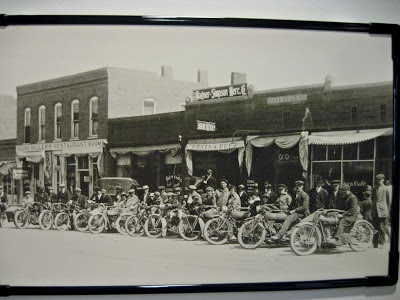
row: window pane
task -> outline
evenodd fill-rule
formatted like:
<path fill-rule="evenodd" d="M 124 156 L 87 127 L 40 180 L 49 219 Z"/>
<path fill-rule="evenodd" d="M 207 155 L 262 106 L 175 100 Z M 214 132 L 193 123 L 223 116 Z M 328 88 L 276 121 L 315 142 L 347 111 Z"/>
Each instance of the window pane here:
<path fill-rule="evenodd" d="M 343 162 L 343 170 L 344 182 L 350 186 L 351 190 L 357 197 L 359 200 L 360 193 L 364 190 L 366 185 L 371 185 L 372 187 L 373 181 L 373 162 Z"/>
<path fill-rule="evenodd" d="M 56 112 L 57 120 L 58 122 L 59 118 L 61 118 L 62 114 L 62 107 L 63 106 L 60 105 L 56 106 Z"/>
<path fill-rule="evenodd" d="M 360 143 L 359 158 L 360 160 L 369 159 L 373 159 L 374 157 L 374 139 L 373 139 L 371 140 L 370 140 Z"/>
<path fill-rule="evenodd" d="M 358 143 L 355 144 L 351 144 L 345 145 L 343 147 L 343 159 L 346 160 L 357 160 Z"/>
<path fill-rule="evenodd" d="M 98 122 L 96 121 L 92 121 L 92 135 L 97 135 L 98 129 Z"/>
<path fill-rule="evenodd" d="M 317 145 L 313 145 L 313 160 L 316 161 L 325 161 L 326 159 L 326 148 L 325 144 L 324 146 Z"/>
<path fill-rule="evenodd" d="M 329 145 L 328 148 L 328 160 L 341 160 L 341 154 L 342 146 L 340 145 Z"/>
<path fill-rule="evenodd" d="M 92 101 L 92 118 L 97 117 L 98 113 L 98 99 L 94 99 L 90 101 Z"/>
<path fill-rule="evenodd" d="M 56 138 L 59 139 L 61 138 L 61 126 L 62 125 L 58 124 L 56 126 L 56 131 L 57 133 Z"/>
<path fill-rule="evenodd" d="M 31 122 L 31 117 L 30 110 L 26 110 L 25 113 L 25 126 L 30 126 Z"/>
<path fill-rule="evenodd" d="M 79 124 L 78 122 L 74 122 L 73 125 L 73 137 L 79 137 Z"/>
<path fill-rule="evenodd" d="M 88 157 L 86 156 L 82 156 L 84 157 L 78 157 L 78 169 L 89 169 L 88 162 Z"/>
<path fill-rule="evenodd" d="M 39 119 L 40 125 L 45 125 L 45 108 L 41 108 L 39 111 L 39 115 L 40 121 Z"/>
<path fill-rule="evenodd" d="M 314 180 L 317 176 L 319 176 L 325 181 L 331 182 L 333 180 L 341 180 L 341 163 L 339 162 L 328 162 L 324 163 L 323 162 L 319 163 L 313 163 L 313 176 Z"/>

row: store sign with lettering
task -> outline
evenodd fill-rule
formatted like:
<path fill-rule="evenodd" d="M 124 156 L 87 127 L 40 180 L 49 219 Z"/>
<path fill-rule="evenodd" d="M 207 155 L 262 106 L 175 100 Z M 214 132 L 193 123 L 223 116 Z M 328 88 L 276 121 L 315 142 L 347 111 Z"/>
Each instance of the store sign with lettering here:
<path fill-rule="evenodd" d="M 244 141 L 234 141 L 230 142 L 221 143 L 205 144 L 187 144 L 186 149 L 186 150 L 199 151 L 215 151 L 228 150 L 240 148 L 244 147 Z"/>
<path fill-rule="evenodd" d="M 247 84 L 241 84 L 237 85 L 233 85 L 220 87 L 197 90 L 193 91 L 193 98 L 195 101 L 202 100 L 218 99 L 223 98 L 239 96 L 244 96 L 248 94 Z"/>
<path fill-rule="evenodd" d="M 197 130 L 212 131 L 216 131 L 216 123 L 212 122 L 201 121 L 197 120 Z"/>
<path fill-rule="evenodd" d="M 282 103 L 293 102 L 306 101 L 307 99 L 307 94 L 297 94 L 295 95 L 291 95 L 275 97 L 268 97 L 267 99 L 267 103 L 270 104 L 277 104 Z"/>
<path fill-rule="evenodd" d="M 24 169 L 16 168 L 12 170 L 12 178 L 15 180 L 19 180 L 29 178 L 29 171 L 26 169 Z"/>

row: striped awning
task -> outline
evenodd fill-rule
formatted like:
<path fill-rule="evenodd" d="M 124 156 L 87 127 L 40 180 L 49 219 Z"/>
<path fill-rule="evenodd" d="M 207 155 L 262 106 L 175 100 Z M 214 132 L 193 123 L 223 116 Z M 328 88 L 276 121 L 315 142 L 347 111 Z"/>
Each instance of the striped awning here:
<path fill-rule="evenodd" d="M 393 134 L 393 128 L 384 128 L 382 129 L 372 129 L 362 130 L 340 131 L 316 132 L 311 133 L 308 138 L 308 144 L 323 145 L 339 145 L 356 143 L 365 141 L 370 140 L 383 135 L 388 135 Z"/>

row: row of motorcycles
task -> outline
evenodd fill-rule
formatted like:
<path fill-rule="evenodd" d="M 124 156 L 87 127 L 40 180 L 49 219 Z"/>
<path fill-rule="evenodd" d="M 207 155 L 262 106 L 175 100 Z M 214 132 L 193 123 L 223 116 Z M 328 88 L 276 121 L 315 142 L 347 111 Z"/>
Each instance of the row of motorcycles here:
<path fill-rule="evenodd" d="M 279 230 L 287 216 L 286 212 L 267 204 L 256 207 L 256 215 L 250 216 L 250 210 L 246 208 L 236 209 L 230 206 L 225 206 L 218 208 L 205 205 L 199 205 L 189 210 L 185 206 L 168 204 L 148 205 L 141 203 L 133 208 L 125 208 L 118 206 L 108 206 L 100 203 L 90 202 L 87 208 L 83 209 L 72 203 L 64 203 L 42 204 L 36 202 L 27 207 L 17 207 L 13 214 L 13 220 L 16 228 L 26 228 L 29 224 L 38 225 L 44 230 L 55 228 L 61 231 L 69 229 L 80 231 L 89 231 L 95 235 L 107 231 L 114 231 L 136 237 L 146 235 L 152 238 L 164 237 L 168 235 L 180 235 L 184 240 L 192 241 L 201 238 L 214 245 L 221 245 L 236 237 L 240 245 L 246 249 L 255 249 L 263 243 L 272 244 L 278 243 L 285 245 L 289 240 L 292 251 L 298 255 L 310 255 L 318 249 L 331 248 L 339 244 L 331 244 L 343 211 L 334 209 L 320 209 L 303 219 L 289 231 L 283 241 L 272 241 L 271 239 Z M 353 251 L 363 251 L 371 245 L 373 236 L 375 232 L 373 226 L 361 217 L 353 224 L 349 231 L 342 235 L 339 245 L 349 245 Z"/>

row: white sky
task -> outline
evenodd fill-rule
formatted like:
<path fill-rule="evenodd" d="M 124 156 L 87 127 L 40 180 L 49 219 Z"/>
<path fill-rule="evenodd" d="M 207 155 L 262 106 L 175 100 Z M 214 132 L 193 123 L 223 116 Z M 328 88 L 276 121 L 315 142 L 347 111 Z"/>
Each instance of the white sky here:
<path fill-rule="evenodd" d="M 0 94 L 16 95 L 16 86 L 86 71 L 107 66 L 122 67 L 156 72 L 160 75 L 161 65 L 172 66 L 174 79 L 197 81 L 197 69 L 208 70 L 209 86 L 226 85 L 230 83 L 230 72 L 235 71 L 247 74 L 247 82 L 259 90 L 323 83 L 326 75 L 332 75 L 334 86 L 387 81 L 392 80 L 391 39 L 387 37 L 364 34 L 310 31 L 197 27 L 125 26 L 11 26 L 0 30 Z"/>

